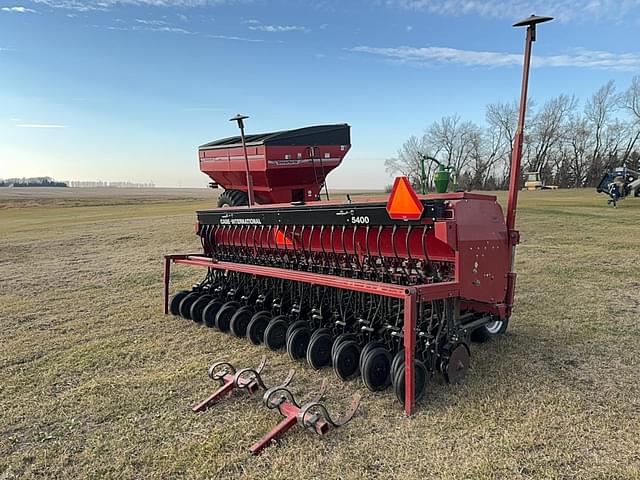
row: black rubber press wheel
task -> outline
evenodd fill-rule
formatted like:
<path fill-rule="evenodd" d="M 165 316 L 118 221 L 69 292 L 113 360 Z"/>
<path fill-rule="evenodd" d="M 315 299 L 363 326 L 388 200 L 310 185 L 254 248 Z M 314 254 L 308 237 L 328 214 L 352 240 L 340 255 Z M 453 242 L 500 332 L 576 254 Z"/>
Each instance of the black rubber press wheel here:
<path fill-rule="evenodd" d="M 228 332 L 230 328 L 230 323 L 231 319 L 237 310 L 239 306 L 238 302 L 232 301 L 225 303 L 220 309 L 217 314 L 215 320 L 215 324 L 218 329 L 223 332 Z"/>
<path fill-rule="evenodd" d="M 213 298 L 209 295 L 201 295 L 192 305 L 190 309 L 190 317 L 194 322 L 199 323 L 203 323 L 203 314 L 204 310 L 209 303 Z"/>
<path fill-rule="evenodd" d="M 248 306 L 243 306 L 236 311 L 232 317 L 230 321 L 230 330 L 233 335 L 240 338 L 246 336 L 247 327 L 254 313 L 252 308 Z"/>
<path fill-rule="evenodd" d="M 192 292 L 182 299 L 180 303 L 179 308 L 180 316 L 186 319 L 191 319 L 190 311 L 192 306 L 195 302 L 195 301 L 199 299 L 201 295 L 199 292 Z"/>
<path fill-rule="evenodd" d="M 251 319 L 247 327 L 246 334 L 248 338 L 252 344 L 257 345 L 263 343 L 265 330 L 269 323 L 271 319 L 271 314 L 267 311 L 261 311 L 254 314 Z"/>
<path fill-rule="evenodd" d="M 303 327 L 296 329 L 289 335 L 287 342 L 287 351 L 291 360 L 299 360 L 305 358 L 311 335 L 310 329 Z"/>
<path fill-rule="evenodd" d="M 207 327 L 212 328 L 216 326 L 215 321 L 218 312 L 224 304 L 220 300 L 214 299 L 209 302 L 204 309 L 202 313 L 202 318 L 204 323 Z"/>
<path fill-rule="evenodd" d="M 390 375 L 391 369 L 391 354 L 385 348 L 380 347 L 369 350 L 362 364 L 362 368 L 361 375 L 364 383 L 370 391 L 380 391 L 385 389 L 390 385 L 391 381 Z"/>
<path fill-rule="evenodd" d="M 331 355 L 333 340 L 329 333 L 325 333 L 315 334 L 318 332 L 314 332 L 308 346 L 307 353 L 306 355 L 308 364 L 313 368 L 317 370 L 321 369 L 323 367 L 331 365 Z"/>
<path fill-rule="evenodd" d="M 172 298 L 170 302 L 169 309 L 170 313 L 175 316 L 180 316 L 179 307 L 180 303 L 186 296 L 190 294 L 190 290 L 183 290 L 176 293 Z"/>
<path fill-rule="evenodd" d="M 359 372 L 359 366 L 360 348 L 357 342 L 349 340 L 343 342 L 338 346 L 332 359 L 334 371 L 338 378 L 345 380 L 355 377 Z"/>
<path fill-rule="evenodd" d="M 416 360 L 414 364 L 415 368 L 415 400 L 417 404 L 425 395 L 427 382 L 427 369 L 423 362 Z M 397 370 L 393 384 L 394 384 L 394 391 L 399 402 L 404 406 L 405 394 L 405 366 L 403 363 Z"/>
<path fill-rule="evenodd" d="M 285 316 L 280 315 L 271 319 L 264 332 L 264 342 L 268 349 L 275 351 L 282 349 L 285 345 L 286 339 L 286 333 L 288 324 Z"/>

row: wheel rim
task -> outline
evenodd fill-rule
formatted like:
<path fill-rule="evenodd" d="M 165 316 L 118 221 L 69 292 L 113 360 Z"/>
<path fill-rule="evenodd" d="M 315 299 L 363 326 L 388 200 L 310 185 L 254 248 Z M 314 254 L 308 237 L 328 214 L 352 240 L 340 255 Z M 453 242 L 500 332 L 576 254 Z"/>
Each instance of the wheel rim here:
<path fill-rule="evenodd" d="M 503 324 L 503 321 L 499 320 L 493 322 L 491 322 L 485 325 L 485 329 L 491 334 L 494 335 L 499 334 Z"/>

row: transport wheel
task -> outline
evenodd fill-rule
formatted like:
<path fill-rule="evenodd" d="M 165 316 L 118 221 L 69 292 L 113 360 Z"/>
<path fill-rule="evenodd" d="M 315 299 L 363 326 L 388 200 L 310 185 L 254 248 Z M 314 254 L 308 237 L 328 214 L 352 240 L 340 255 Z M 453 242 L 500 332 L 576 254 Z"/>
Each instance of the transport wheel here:
<path fill-rule="evenodd" d="M 194 321 L 198 323 L 203 323 L 203 314 L 205 307 L 209 304 L 212 299 L 211 295 L 205 295 L 200 296 L 192 305 L 190 309 L 190 318 Z"/>
<path fill-rule="evenodd" d="M 424 396 L 426 391 L 427 377 L 427 369 L 423 362 L 419 360 L 415 360 L 414 364 L 415 368 L 415 400 L 417 404 Z M 394 391 L 399 402 L 404 406 L 405 384 L 405 366 L 403 363 L 398 369 L 395 376 L 394 385 Z"/>
<path fill-rule="evenodd" d="M 362 373 L 363 369 L 363 364 L 366 357 L 369 352 L 375 348 L 384 347 L 383 343 L 379 341 L 371 341 L 364 346 L 360 354 L 359 361 L 359 369 Z"/>
<path fill-rule="evenodd" d="M 381 347 L 370 349 L 363 362 L 361 374 L 363 381 L 369 390 L 374 391 L 380 391 L 385 389 L 390 385 L 391 381 L 390 375 L 392 358 L 389 351 Z"/>
<path fill-rule="evenodd" d="M 215 321 L 218 312 L 224 304 L 220 300 L 214 299 L 209 302 L 204 309 L 202 313 L 202 318 L 204 323 L 207 327 L 212 328 L 216 326 Z"/>
<path fill-rule="evenodd" d="M 237 310 L 239 306 L 238 302 L 232 301 L 225 303 L 220 309 L 217 314 L 215 320 L 215 324 L 218 329 L 223 332 L 227 332 L 230 328 L 230 323 L 231 319 Z"/>
<path fill-rule="evenodd" d="M 390 375 L 392 382 L 393 383 L 395 379 L 395 376 L 399 367 L 404 364 L 404 357 L 405 353 L 404 349 L 402 349 L 396 353 L 391 364 Z"/>
<path fill-rule="evenodd" d="M 335 355 L 332 359 L 334 371 L 338 378 L 343 380 L 347 380 L 356 376 L 359 372 L 358 363 L 359 365 L 360 348 L 357 342 L 350 340 L 342 342 L 336 350 Z"/>
<path fill-rule="evenodd" d="M 260 311 L 252 316 L 247 327 L 246 334 L 252 344 L 257 345 L 263 343 L 264 339 L 264 334 L 265 330 L 271 319 L 271 314 L 267 311 Z"/>
<path fill-rule="evenodd" d="M 462 381 L 468 370 L 470 363 L 470 355 L 468 347 L 464 344 L 458 344 L 452 351 L 448 359 L 444 363 L 442 371 L 445 381 L 450 384 L 456 384 Z"/>
<path fill-rule="evenodd" d="M 248 205 L 248 197 L 246 193 L 238 190 L 225 190 L 218 199 L 217 207 L 223 207 L 244 206 Z"/>
<path fill-rule="evenodd" d="M 282 315 L 272 318 L 264 331 L 264 342 L 268 349 L 275 351 L 282 349 L 285 345 L 286 339 L 287 324 L 286 317 Z"/>
<path fill-rule="evenodd" d="M 286 340 L 288 340 L 290 336 L 293 332 L 294 331 L 299 328 L 306 328 L 308 325 L 306 321 L 300 320 L 296 320 L 298 321 L 295 321 L 289 325 L 286 331 Z"/>
<path fill-rule="evenodd" d="M 180 303 L 185 297 L 191 293 L 189 290 L 182 290 L 175 294 L 172 298 L 170 302 L 169 309 L 170 313 L 175 316 L 180 316 L 179 307 Z"/>
<path fill-rule="evenodd" d="M 316 335 L 317 331 L 313 334 L 309 343 L 306 355 L 307 361 L 310 366 L 315 369 L 318 370 L 323 367 L 331 365 L 331 354 L 333 342 L 331 335 L 327 332 Z"/>
<path fill-rule="evenodd" d="M 345 341 L 351 340 L 355 341 L 357 338 L 356 334 L 350 333 L 343 333 L 339 335 L 338 335 L 334 341 L 332 346 L 331 355 L 332 360 L 334 356 L 337 349 L 339 345 Z"/>
<path fill-rule="evenodd" d="M 287 341 L 287 351 L 291 360 L 299 360 L 305 358 L 311 335 L 309 328 L 298 328 L 291 333 Z"/>
<path fill-rule="evenodd" d="M 252 308 L 248 306 L 245 306 L 240 308 L 235 312 L 230 321 L 230 329 L 233 335 L 240 338 L 246 336 L 246 331 L 249 323 L 254 313 Z"/>
<path fill-rule="evenodd" d="M 179 305 L 179 311 L 181 316 L 186 319 L 191 319 L 190 313 L 191 307 L 195 301 L 202 295 L 198 292 L 192 292 L 183 298 Z"/>
<path fill-rule="evenodd" d="M 471 340 L 478 343 L 483 343 L 488 341 L 492 338 L 504 335 L 508 327 L 509 322 L 509 318 L 502 320 L 496 320 L 481 326 L 474 330 L 471 334 Z"/>

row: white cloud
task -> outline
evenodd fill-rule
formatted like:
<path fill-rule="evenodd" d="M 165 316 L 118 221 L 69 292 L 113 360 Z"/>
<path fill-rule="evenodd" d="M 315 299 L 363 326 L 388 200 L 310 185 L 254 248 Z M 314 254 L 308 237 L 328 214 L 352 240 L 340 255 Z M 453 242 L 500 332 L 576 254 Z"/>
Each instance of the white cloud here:
<path fill-rule="evenodd" d="M 1 11 L 15 13 L 36 13 L 36 10 L 22 6 L 15 6 L 11 7 L 4 7 L 0 8 Z"/>
<path fill-rule="evenodd" d="M 261 39 L 256 39 L 237 36 L 222 35 L 210 34 L 205 34 L 204 36 L 208 38 L 237 41 L 253 42 L 258 43 L 265 41 Z"/>
<path fill-rule="evenodd" d="M 16 127 L 25 128 L 32 128 L 53 129 L 57 129 L 66 128 L 66 126 L 65 125 L 55 124 L 16 124 Z"/>
<path fill-rule="evenodd" d="M 122 6 L 140 6 L 163 7 L 195 7 L 214 6 L 235 3 L 247 3 L 253 0 L 32 0 L 33 2 L 43 4 L 55 8 L 71 9 L 79 11 L 108 10 L 113 7 Z"/>
<path fill-rule="evenodd" d="M 485 51 L 464 50 L 445 47 L 412 47 L 406 46 L 385 48 L 364 46 L 358 46 L 349 50 L 353 52 L 375 55 L 397 63 L 419 66 L 424 66 L 450 64 L 472 67 L 497 67 L 522 65 L 523 54 Z M 640 54 L 628 53 L 614 53 L 603 51 L 594 51 L 583 49 L 577 49 L 565 54 L 544 56 L 536 55 L 532 58 L 532 65 L 538 67 L 566 67 L 604 69 L 623 71 L 635 71 L 640 70 Z"/>
<path fill-rule="evenodd" d="M 595 21 L 602 20 L 623 19 L 635 8 L 640 7 L 640 0 L 479 0 L 382 0 L 386 6 L 437 14 L 454 16 L 465 15 L 475 15 L 492 18 L 508 18 L 512 20 L 518 20 L 534 13 L 541 15 L 553 16 L 562 21 L 574 20 Z"/>
<path fill-rule="evenodd" d="M 405 29 L 407 32 L 411 32 L 413 30 L 413 26 L 409 25 L 407 25 L 406 27 L 405 25 Z"/>
<path fill-rule="evenodd" d="M 303 32 L 307 32 L 309 31 L 306 27 L 294 25 L 261 25 L 251 24 L 248 29 L 252 30 L 272 33 L 277 32 L 293 32 L 298 31 Z"/>
<path fill-rule="evenodd" d="M 135 22 L 138 23 L 145 25 L 157 26 L 161 26 L 168 25 L 168 22 L 161 20 L 151 20 L 139 19 L 135 19 Z"/>

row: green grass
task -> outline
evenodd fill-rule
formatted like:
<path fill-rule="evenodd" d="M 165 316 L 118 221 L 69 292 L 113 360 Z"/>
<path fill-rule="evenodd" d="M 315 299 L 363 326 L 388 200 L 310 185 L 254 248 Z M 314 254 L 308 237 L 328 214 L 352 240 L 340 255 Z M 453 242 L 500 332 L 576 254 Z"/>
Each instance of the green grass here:
<path fill-rule="evenodd" d="M 522 193 L 518 221 L 522 237 L 517 259 L 517 304 L 507 336 L 473 349 L 473 368 L 461 386 L 431 385 L 414 418 L 405 418 L 391 391 L 373 395 L 358 380 L 343 384 L 328 369 L 317 372 L 299 363 L 293 389 L 300 394 L 311 393 L 325 377 L 330 381 L 329 405 L 340 411 L 356 389 L 364 393 L 362 407 L 352 424 L 323 438 L 296 429 L 261 457 L 251 457 L 246 449 L 279 421 L 278 415 L 261 407 L 258 399 L 239 395 L 201 415 L 192 414 L 189 407 L 213 390 L 205 369 L 215 360 L 228 359 L 242 366 L 254 366 L 264 353 L 269 361 L 265 374 L 269 383 L 281 380 L 292 365 L 288 357 L 208 329 L 161 314 L 162 254 L 198 251 L 201 245 L 193 233 L 194 210 L 213 204 L 208 197 L 176 192 L 142 199 L 110 196 L 51 200 L 0 200 L 0 320 L 0 479 L 23 478 L 426 478 L 467 479 L 640 478 L 640 358 L 638 351 L 640 304 L 640 200 L 627 199 L 615 210 L 590 189 Z M 200 278 L 200 270 L 176 266 L 172 288 L 186 287 Z"/>

